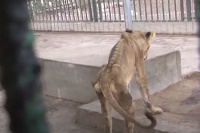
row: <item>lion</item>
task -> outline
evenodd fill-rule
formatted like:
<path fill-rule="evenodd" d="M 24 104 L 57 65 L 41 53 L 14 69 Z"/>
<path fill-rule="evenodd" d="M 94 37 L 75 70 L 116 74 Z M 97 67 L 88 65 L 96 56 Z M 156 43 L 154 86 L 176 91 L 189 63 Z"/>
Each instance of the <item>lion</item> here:
<path fill-rule="evenodd" d="M 113 107 L 118 113 L 124 117 L 128 133 L 134 133 L 134 124 L 142 128 L 152 129 L 156 126 L 157 122 L 153 114 L 160 114 L 164 111 L 160 108 L 152 105 L 148 86 L 144 68 L 144 62 L 147 58 L 152 38 L 155 36 L 155 31 L 149 32 L 134 31 L 127 29 L 122 33 L 119 40 L 111 50 L 107 64 L 102 65 L 101 69 L 97 74 L 95 80 L 91 82 L 94 88 L 99 100 L 101 104 L 102 113 L 105 118 L 106 124 L 106 133 L 112 133 L 112 126 L 111 111 Z M 135 112 L 135 104 L 130 93 L 129 84 L 132 78 L 134 72 L 135 72 L 137 84 L 140 90 L 143 100 L 145 107 L 145 114 L 147 118 L 151 121 L 151 125 L 144 125 L 140 123 L 134 118 Z"/>

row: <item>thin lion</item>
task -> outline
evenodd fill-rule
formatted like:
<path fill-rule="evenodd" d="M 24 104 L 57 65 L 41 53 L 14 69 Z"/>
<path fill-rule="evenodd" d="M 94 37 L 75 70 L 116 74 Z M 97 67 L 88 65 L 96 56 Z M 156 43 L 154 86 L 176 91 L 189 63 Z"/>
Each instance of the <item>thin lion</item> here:
<path fill-rule="evenodd" d="M 118 113 L 124 117 L 128 133 L 134 133 L 134 124 L 135 124 L 143 128 L 153 128 L 156 126 L 157 122 L 153 115 L 153 114 L 157 114 L 162 113 L 162 109 L 158 107 L 152 106 L 149 90 L 145 73 L 144 64 L 144 60 L 146 60 L 148 55 L 148 50 L 149 50 L 152 38 L 155 36 L 155 32 L 149 32 L 133 31 L 128 29 L 124 32 L 123 32 L 118 42 L 112 49 L 109 57 L 108 64 L 104 64 L 98 73 L 94 81 L 91 82 L 95 90 L 99 100 L 101 104 L 101 110 L 106 122 L 106 133 L 112 133 L 112 126 L 111 111 L 113 107 Z M 135 114 L 135 105 L 129 92 L 128 86 L 132 78 L 134 71 L 136 75 L 136 80 L 138 85 L 144 102 L 145 108 L 145 114 L 147 118 L 151 121 L 151 125 L 144 125 L 135 120 L 134 116 Z"/>

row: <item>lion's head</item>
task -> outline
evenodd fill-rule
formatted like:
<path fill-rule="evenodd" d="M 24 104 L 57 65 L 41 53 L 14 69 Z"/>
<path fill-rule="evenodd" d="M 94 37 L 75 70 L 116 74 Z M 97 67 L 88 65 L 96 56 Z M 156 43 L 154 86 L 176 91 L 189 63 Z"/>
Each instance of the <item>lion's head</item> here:
<path fill-rule="evenodd" d="M 155 31 L 142 32 L 140 31 L 133 31 L 129 29 L 126 29 L 126 33 L 128 33 L 128 38 L 132 40 L 135 40 L 139 46 L 141 48 L 139 49 L 143 51 L 143 56 L 144 60 L 146 60 L 148 56 L 148 51 L 150 47 L 152 38 L 154 37 L 156 33 L 155 32 Z"/>

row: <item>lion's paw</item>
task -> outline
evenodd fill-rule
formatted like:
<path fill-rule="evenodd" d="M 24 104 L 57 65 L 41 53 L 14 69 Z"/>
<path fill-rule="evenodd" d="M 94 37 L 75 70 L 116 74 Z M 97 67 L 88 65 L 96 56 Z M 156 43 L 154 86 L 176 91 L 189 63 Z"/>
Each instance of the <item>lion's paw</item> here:
<path fill-rule="evenodd" d="M 147 109 L 145 110 L 153 114 L 160 114 L 164 111 L 159 107 L 151 106 L 153 107 Z"/>

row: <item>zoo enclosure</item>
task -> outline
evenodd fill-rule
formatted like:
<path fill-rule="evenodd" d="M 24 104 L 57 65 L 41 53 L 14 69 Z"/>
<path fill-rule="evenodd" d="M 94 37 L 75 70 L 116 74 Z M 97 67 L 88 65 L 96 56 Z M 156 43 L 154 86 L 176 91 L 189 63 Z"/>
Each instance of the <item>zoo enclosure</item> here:
<path fill-rule="evenodd" d="M 126 13 L 124 9 L 124 0 L 30 0 L 28 3 L 29 10 L 31 18 L 31 23 L 32 29 L 36 30 L 51 31 L 76 31 L 109 32 L 117 32 L 125 30 L 125 17 Z M 133 24 L 133 29 L 148 30 L 155 30 L 161 33 L 184 33 L 188 34 L 192 33 L 196 33 L 197 26 L 196 19 L 197 13 L 196 0 L 131 0 L 131 10 L 127 12 L 131 13 Z"/>

